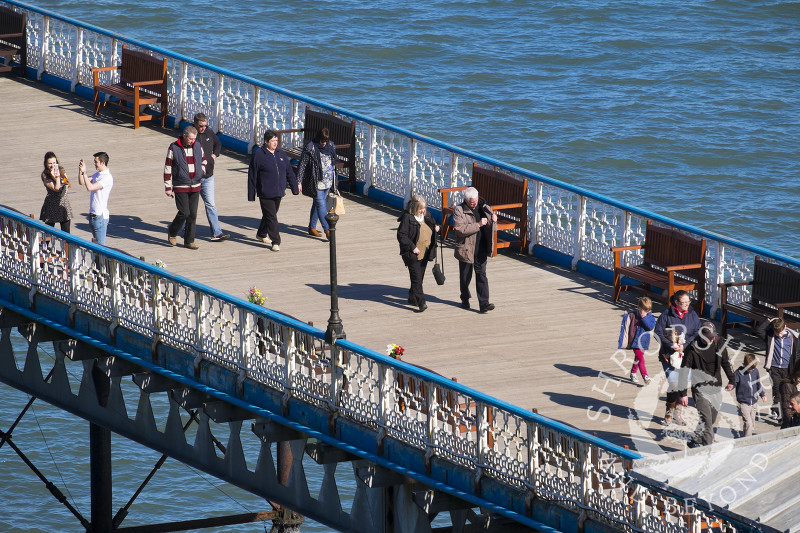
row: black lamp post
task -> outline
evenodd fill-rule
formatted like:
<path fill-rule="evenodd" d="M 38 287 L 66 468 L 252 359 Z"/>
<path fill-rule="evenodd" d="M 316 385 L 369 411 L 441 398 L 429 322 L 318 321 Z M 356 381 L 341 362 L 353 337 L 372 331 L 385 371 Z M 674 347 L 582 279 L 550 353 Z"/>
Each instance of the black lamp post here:
<path fill-rule="evenodd" d="M 328 322 L 328 326 L 325 333 L 325 340 L 328 344 L 332 344 L 338 339 L 345 339 L 346 337 L 339 314 L 338 303 L 338 296 L 337 275 L 335 226 L 338 221 L 339 216 L 332 212 L 330 212 L 324 216 L 329 225 L 330 261 L 330 279 L 331 301 L 331 313 Z"/>

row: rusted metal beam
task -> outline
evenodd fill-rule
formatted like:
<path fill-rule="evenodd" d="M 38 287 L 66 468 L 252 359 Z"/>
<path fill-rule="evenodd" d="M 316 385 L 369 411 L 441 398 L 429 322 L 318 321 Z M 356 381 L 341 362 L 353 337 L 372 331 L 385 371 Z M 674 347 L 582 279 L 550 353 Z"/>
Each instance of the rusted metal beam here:
<path fill-rule="evenodd" d="M 279 516 L 280 511 L 264 511 L 266 512 L 248 513 L 218 517 L 171 522 L 141 526 L 135 526 L 115 529 L 119 533 L 166 533 L 170 532 L 213 527 L 218 527 L 263 521 L 269 521 Z"/>

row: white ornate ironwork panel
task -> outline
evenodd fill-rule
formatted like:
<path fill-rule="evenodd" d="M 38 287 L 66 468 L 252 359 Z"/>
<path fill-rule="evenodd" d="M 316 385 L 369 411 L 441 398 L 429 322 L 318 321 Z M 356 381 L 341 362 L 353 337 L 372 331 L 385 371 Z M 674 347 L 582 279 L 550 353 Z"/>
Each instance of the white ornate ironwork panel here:
<path fill-rule="evenodd" d="M 576 224 L 578 219 L 580 206 L 579 198 L 577 194 L 558 187 L 542 183 L 542 194 L 540 218 L 537 240 L 542 246 L 573 256 L 576 244 Z"/>
<path fill-rule="evenodd" d="M 721 251 L 719 259 L 719 266 L 720 270 L 717 274 L 722 283 L 749 281 L 753 279 L 753 269 L 755 253 L 736 247 L 722 243 L 718 246 Z M 727 301 L 733 303 L 741 303 L 750 300 L 751 296 L 750 286 L 737 286 L 735 287 L 729 287 L 727 291 Z"/>
<path fill-rule="evenodd" d="M 409 155 L 410 139 L 398 133 L 375 126 L 374 130 L 375 144 L 375 160 L 372 172 L 372 185 L 381 190 L 402 197 L 406 197 L 408 184 L 407 179 L 409 169 L 407 165 Z"/>
<path fill-rule="evenodd" d="M 390 394 L 393 398 L 386 418 L 387 434 L 401 441 L 416 447 L 423 448 L 428 441 L 427 428 L 427 417 L 428 411 L 426 382 L 421 378 L 396 369 L 391 369 L 387 374 L 387 379 L 391 380 Z"/>
<path fill-rule="evenodd" d="M 625 212 L 618 208 L 593 199 L 586 198 L 584 226 L 584 238 L 582 243 L 581 258 L 587 262 L 608 269 L 613 269 L 613 255 L 611 251 L 611 246 L 621 246 L 625 220 Z"/>
<path fill-rule="evenodd" d="M 88 87 L 93 87 L 93 75 L 91 71 L 92 68 L 104 67 L 112 66 L 112 58 L 114 57 L 113 42 L 112 38 L 102 34 L 88 30 L 84 30 L 81 43 L 81 58 L 78 68 L 77 82 Z M 118 69 L 113 71 L 105 71 L 99 73 L 99 82 L 102 84 L 115 83 L 118 79 L 119 73 Z"/>
<path fill-rule="evenodd" d="M 296 396 L 311 404 L 319 406 L 330 403 L 332 378 L 336 373 L 331 363 L 330 350 L 326 350 L 323 342 L 311 335 L 295 331 L 295 346 L 293 371 L 290 377 L 292 387 Z"/>
<path fill-rule="evenodd" d="M 378 361 L 351 351 L 340 351 L 341 363 L 340 367 L 342 374 L 341 388 L 338 400 L 338 404 L 348 417 L 358 420 L 372 427 L 376 426 L 380 419 L 380 404 L 381 398 L 380 383 L 381 367 Z"/>
<path fill-rule="evenodd" d="M 0 278 L 4 278 L 30 289 L 33 276 L 30 257 L 31 251 L 31 239 L 36 238 L 36 232 L 21 222 L 8 218 L 1 218 L 2 227 L 0 229 Z"/>
<path fill-rule="evenodd" d="M 486 475 L 502 480 L 507 483 L 521 488 L 529 485 L 529 453 L 528 432 L 529 422 L 518 416 L 488 405 L 487 410 L 489 414 L 487 418 L 488 434 L 485 455 L 482 462 L 486 465 Z"/>
<path fill-rule="evenodd" d="M 74 268 L 71 274 L 74 287 L 74 296 L 78 308 L 91 314 L 107 320 L 113 319 L 114 312 L 113 303 L 113 271 L 115 267 L 111 259 L 86 248 L 70 245 L 74 247 L 72 251 Z"/>
<path fill-rule="evenodd" d="M 370 157 L 370 144 L 369 135 L 370 125 L 362 121 L 356 121 L 355 135 L 356 137 L 356 180 L 362 182 L 367 182 L 368 164 Z"/>
<path fill-rule="evenodd" d="M 73 54 L 77 53 L 77 47 L 75 44 L 77 40 L 77 28 L 71 24 L 60 21 L 56 19 L 49 18 L 48 30 L 47 48 L 45 60 L 45 71 L 61 78 L 68 79 L 72 79 L 74 59 Z"/>
<path fill-rule="evenodd" d="M 479 459 L 478 454 L 478 443 L 480 431 L 477 411 L 479 407 L 476 401 L 468 396 L 435 384 L 429 384 L 433 389 L 434 413 L 432 443 L 439 450 L 439 454 L 458 464 L 474 468 Z"/>
<path fill-rule="evenodd" d="M 201 304 L 199 309 L 200 347 L 205 358 L 229 369 L 237 370 L 244 367 L 244 361 L 240 358 L 241 351 L 239 346 L 240 332 L 239 308 L 231 303 L 206 294 L 200 294 Z"/>
<path fill-rule="evenodd" d="M 269 129 L 276 130 L 281 130 L 292 129 L 292 99 L 279 93 L 267 90 L 262 88 L 258 93 L 258 98 L 256 110 L 257 117 L 256 139 L 260 145 L 264 132 Z M 281 140 L 282 146 L 286 147 L 299 146 L 302 142 L 302 133 L 298 134 L 292 134 L 287 138 L 285 135 Z"/>
<path fill-rule="evenodd" d="M 214 115 L 213 111 L 215 107 L 218 84 L 222 75 L 201 67 L 187 63 L 184 95 L 181 116 L 191 121 L 196 113 L 203 113 L 209 117 Z"/>
<path fill-rule="evenodd" d="M 226 135 L 245 142 L 250 142 L 250 129 L 253 118 L 255 87 L 251 84 L 239 80 L 235 78 L 222 77 L 222 98 L 221 105 L 222 113 L 219 119 L 218 129 Z"/>
<path fill-rule="evenodd" d="M 636 496 L 638 504 L 641 508 L 642 522 L 640 526 L 644 531 L 660 533 L 685 533 L 691 530 L 691 525 L 689 520 L 690 512 L 683 503 L 676 499 L 655 491 L 639 487 L 639 492 Z"/>
<path fill-rule="evenodd" d="M 586 445 L 584 475 L 587 481 L 586 485 L 586 505 L 601 516 L 631 524 L 635 524 L 635 518 L 633 500 L 634 488 L 626 474 L 626 466 L 620 457 L 596 446 Z"/>
<path fill-rule="evenodd" d="M 420 142 L 414 143 L 415 154 L 414 182 L 412 186 L 414 194 L 421 194 L 426 200 L 429 207 L 441 208 L 441 195 L 438 191 L 439 188 L 446 187 L 450 180 L 450 152 L 437 146 Z"/>
<path fill-rule="evenodd" d="M 286 371 L 287 359 L 285 345 L 288 341 L 280 324 L 266 318 L 257 315 L 249 311 L 245 311 L 247 325 L 245 338 L 246 342 L 245 353 L 247 370 L 249 377 L 281 392 L 285 391 L 288 386 Z"/>
<path fill-rule="evenodd" d="M 534 472 L 534 489 L 544 495 L 553 496 L 578 503 L 583 502 L 581 480 L 583 458 L 580 454 L 579 441 L 565 434 L 545 426 L 538 426 L 538 466 Z"/>
<path fill-rule="evenodd" d="M 38 261 L 40 266 L 38 278 L 39 290 L 59 301 L 68 302 L 70 298 L 70 271 L 68 249 L 68 243 L 56 237 L 44 235 L 39 245 Z"/>
<path fill-rule="evenodd" d="M 27 10 L 21 10 L 26 12 L 27 56 L 28 66 L 36 69 L 41 62 L 43 50 L 43 40 L 46 34 L 44 30 L 47 20 L 43 15 Z M 15 6 L 11 6 L 17 9 Z"/>
<path fill-rule="evenodd" d="M 190 352 L 194 352 L 198 320 L 197 297 L 195 290 L 176 281 L 163 278 L 159 286 L 159 302 L 160 308 L 158 313 L 161 318 L 160 328 L 163 333 L 165 343 Z"/>
<path fill-rule="evenodd" d="M 629 213 L 627 226 L 624 231 L 621 246 L 644 245 L 646 233 L 647 218 L 637 214 Z M 621 266 L 630 266 L 636 264 L 640 264 L 643 260 L 643 249 L 623 251 L 621 254 Z"/>
<path fill-rule="evenodd" d="M 153 275 L 144 270 L 121 262 L 117 262 L 118 273 L 117 278 L 117 295 L 118 301 L 117 310 L 120 323 L 126 327 L 147 336 L 151 336 L 155 330 L 154 315 L 155 308 L 152 299 L 153 292 L 152 287 Z"/>

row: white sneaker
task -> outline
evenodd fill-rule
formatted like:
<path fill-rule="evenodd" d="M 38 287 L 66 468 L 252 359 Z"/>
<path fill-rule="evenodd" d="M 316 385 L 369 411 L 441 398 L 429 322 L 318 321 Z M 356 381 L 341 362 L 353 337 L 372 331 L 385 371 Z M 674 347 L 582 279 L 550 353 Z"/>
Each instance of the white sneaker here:
<path fill-rule="evenodd" d="M 652 382 L 652 378 L 649 376 L 645 376 L 644 379 L 645 384 L 650 384 L 648 383 Z"/>
<path fill-rule="evenodd" d="M 273 252 L 277 252 L 280 251 L 280 246 L 277 244 L 273 244 L 272 246 L 272 250 Z"/>
<path fill-rule="evenodd" d="M 255 239 L 267 245 L 271 245 L 272 243 L 271 239 L 267 236 L 263 237 L 256 235 Z"/>
<path fill-rule="evenodd" d="M 631 381 L 634 383 L 638 383 L 639 381 L 638 377 L 635 373 L 631 373 L 630 376 Z"/>

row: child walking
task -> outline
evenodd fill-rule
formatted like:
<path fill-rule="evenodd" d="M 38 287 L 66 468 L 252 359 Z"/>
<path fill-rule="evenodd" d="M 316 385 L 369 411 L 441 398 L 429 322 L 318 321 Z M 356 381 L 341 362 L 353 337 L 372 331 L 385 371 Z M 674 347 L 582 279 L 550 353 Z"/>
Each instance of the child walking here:
<path fill-rule="evenodd" d="M 755 417 L 757 409 L 756 405 L 759 397 L 766 402 L 766 395 L 760 381 L 760 375 L 757 367 L 757 360 L 755 355 L 749 353 L 744 356 L 743 365 L 736 370 L 734 374 L 734 382 L 726 387 L 727 391 L 735 388 L 736 392 L 736 396 L 743 422 L 743 437 L 752 436 L 755 425 Z"/>
<path fill-rule="evenodd" d="M 647 297 L 643 297 L 638 300 L 637 310 L 623 315 L 619 340 L 619 349 L 634 349 L 634 362 L 631 369 L 630 378 L 632 382 L 638 383 L 637 371 L 641 373 L 643 379 L 646 385 L 652 380 L 647 373 L 644 357 L 644 352 L 648 350 L 651 336 L 650 332 L 655 328 L 656 320 L 652 314 L 652 300 Z"/>

